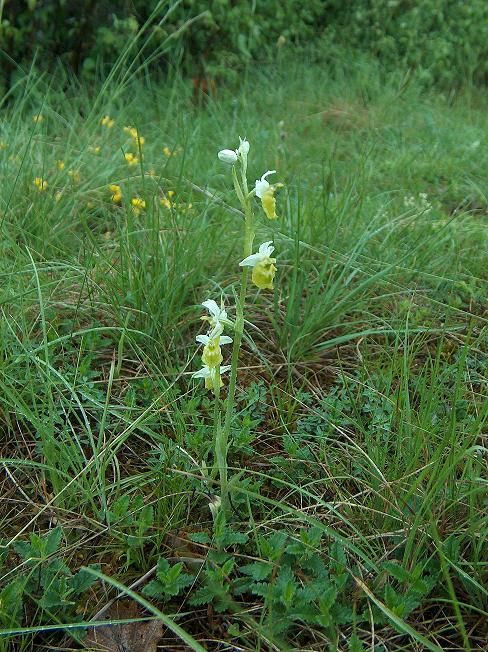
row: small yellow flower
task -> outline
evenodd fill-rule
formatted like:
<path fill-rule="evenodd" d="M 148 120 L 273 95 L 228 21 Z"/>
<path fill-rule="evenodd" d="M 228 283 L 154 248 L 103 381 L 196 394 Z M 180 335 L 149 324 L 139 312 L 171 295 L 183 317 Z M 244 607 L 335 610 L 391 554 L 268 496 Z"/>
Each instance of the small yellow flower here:
<path fill-rule="evenodd" d="M 111 200 L 115 203 L 121 203 L 122 198 L 122 194 L 120 186 L 115 184 L 109 184 L 109 189 L 112 194 Z"/>
<path fill-rule="evenodd" d="M 68 176 L 69 175 L 73 183 L 79 183 L 81 180 L 81 174 L 79 170 L 71 170 L 69 171 L 68 172 Z"/>
<path fill-rule="evenodd" d="M 168 198 L 165 197 L 160 199 L 160 205 L 169 210 L 172 208 L 172 204 Z"/>
<path fill-rule="evenodd" d="M 56 163 L 57 169 L 61 171 L 65 169 L 65 162 L 61 160 L 58 160 Z"/>
<path fill-rule="evenodd" d="M 60 191 L 56 191 L 54 198 L 56 202 L 59 202 L 62 197 L 62 192 Z"/>
<path fill-rule="evenodd" d="M 169 198 L 171 198 L 175 195 L 175 191 L 173 190 L 169 190 L 168 192 L 167 190 L 167 194 Z"/>
<path fill-rule="evenodd" d="M 131 136 L 134 140 L 137 147 L 142 147 L 145 143 L 145 139 L 144 137 L 139 135 L 138 130 L 134 127 L 131 126 L 127 126 L 123 128 L 123 131 Z"/>
<path fill-rule="evenodd" d="M 165 146 L 162 151 L 163 151 L 163 154 L 168 157 L 175 156 L 182 151 L 181 148 L 179 148 L 172 150 L 167 146 Z"/>
<path fill-rule="evenodd" d="M 124 154 L 124 156 L 125 160 L 129 166 L 134 166 L 138 164 L 139 160 L 135 155 L 129 152 L 128 152 Z"/>
<path fill-rule="evenodd" d="M 243 267 L 246 266 L 252 267 L 252 282 L 260 289 L 273 289 L 273 282 L 277 269 L 275 265 L 276 259 L 270 257 L 274 250 L 271 241 L 262 244 L 259 248 L 258 253 L 248 256 L 238 264 Z"/>
<path fill-rule="evenodd" d="M 0 150 L 6 149 L 8 146 L 8 144 L 6 142 L 2 141 L 0 141 Z"/>
<path fill-rule="evenodd" d="M 142 199 L 137 197 L 131 199 L 131 203 L 133 212 L 137 215 L 139 215 L 141 211 L 142 210 L 146 208 L 146 202 Z"/>
<path fill-rule="evenodd" d="M 111 129 L 114 125 L 115 123 L 116 122 L 112 119 L 107 115 L 103 117 L 100 122 L 101 125 Z"/>
<path fill-rule="evenodd" d="M 100 152 L 100 146 L 89 146 L 89 152 L 95 155 L 98 155 Z"/>
<path fill-rule="evenodd" d="M 36 114 L 38 115 L 34 115 L 32 119 L 34 123 L 39 124 L 37 123 L 41 123 L 44 119 L 44 116 L 40 114 Z"/>
<path fill-rule="evenodd" d="M 48 186 L 48 182 L 41 177 L 36 177 L 33 182 L 34 184 L 40 192 L 42 192 L 46 190 Z"/>

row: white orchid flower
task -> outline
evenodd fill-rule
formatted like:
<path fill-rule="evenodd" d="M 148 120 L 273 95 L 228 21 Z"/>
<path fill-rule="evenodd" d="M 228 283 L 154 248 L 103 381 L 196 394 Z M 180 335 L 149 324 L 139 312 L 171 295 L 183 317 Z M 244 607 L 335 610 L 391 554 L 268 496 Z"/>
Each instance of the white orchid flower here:
<path fill-rule="evenodd" d="M 213 329 L 206 335 L 200 335 L 196 336 L 196 341 L 199 343 L 204 345 L 202 356 L 202 360 L 205 365 L 211 368 L 214 368 L 219 366 L 223 360 L 223 357 L 221 351 L 221 345 L 232 343 L 233 339 L 227 336 L 222 336 L 223 328 L 221 323 L 217 322 Z"/>
<path fill-rule="evenodd" d="M 262 199 L 265 192 L 270 189 L 271 185 L 266 179 L 266 177 L 272 174 L 276 174 L 276 170 L 269 170 L 263 174 L 260 180 L 256 180 L 255 185 L 255 193 L 258 198 Z"/>
<path fill-rule="evenodd" d="M 233 342 L 232 338 L 225 336 L 216 335 L 212 336 L 213 330 L 210 335 L 197 335 L 196 340 L 197 342 L 206 346 L 210 345 L 214 341 L 218 340 L 218 345 L 229 344 Z"/>
<path fill-rule="evenodd" d="M 242 267 L 252 267 L 252 281 L 259 289 L 273 289 L 273 281 L 277 269 L 275 265 L 276 258 L 271 258 L 274 248 L 271 240 L 260 245 L 258 252 L 247 257 L 238 264 Z"/>
<path fill-rule="evenodd" d="M 218 152 L 218 156 L 219 160 L 229 165 L 233 165 L 237 162 L 238 158 L 236 151 L 228 149 L 224 149 Z"/>
<path fill-rule="evenodd" d="M 203 302 L 201 305 L 209 311 L 211 317 L 205 316 L 200 319 L 210 322 L 209 323 L 213 328 L 217 323 L 221 323 L 225 326 L 233 327 L 233 323 L 228 317 L 222 301 L 220 308 L 214 300 L 210 299 Z"/>
<path fill-rule="evenodd" d="M 283 184 L 279 183 L 271 185 L 265 178 L 271 174 L 275 174 L 277 172 L 273 170 L 274 171 L 268 171 L 262 175 L 261 179 L 255 181 L 255 193 L 257 197 L 261 199 L 263 209 L 268 219 L 276 219 L 279 217 L 276 213 L 276 200 L 274 196 L 275 191 L 283 186 Z"/>
<path fill-rule="evenodd" d="M 253 267 L 260 262 L 270 257 L 273 252 L 275 248 L 272 245 L 272 241 L 268 241 L 260 245 L 258 252 L 247 257 L 238 264 L 242 267 L 246 266 Z"/>
<path fill-rule="evenodd" d="M 208 365 L 204 365 L 203 368 L 192 374 L 192 378 L 203 378 L 205 381 L 205 385 L 206 389 L 213 390 L 215 389 L 215 383 L 217 376 L 217 369 L 219 370 L 220 386 L 223 386 L 223 382 L 221 376 L 222 374 L 226 373 L 231 369 L 231 365 L 226 365 L 219 367 L 209 367 Z"/>

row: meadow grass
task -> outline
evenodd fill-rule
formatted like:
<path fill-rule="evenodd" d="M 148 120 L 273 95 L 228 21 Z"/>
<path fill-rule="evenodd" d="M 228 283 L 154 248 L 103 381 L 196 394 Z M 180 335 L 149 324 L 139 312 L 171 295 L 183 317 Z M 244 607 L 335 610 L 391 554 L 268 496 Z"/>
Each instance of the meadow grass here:
<path fill-rule="evenodd" d="M 384 75 L 371 63 L 331 71 L 303 61 L 252 72 L 238 88 L 219 88 L 219 97 L 193 104 L 190 85 L 176 75 L 160 83 L 148 78 L 96 91 L 71 82 L 65 93 L 42 77 L 28 75 L 2 107 L 0 142 L 2 255 L 0 390 L 2 460 L 0 650 L 69 649 L 83 634 L 67 625 L 87 624 L 122 587 L 136 586 L 136 600 L 165 617 L 167 646 L 179 638 L 191 649 L 292 650 L 482 650 L 487 636 L 486 396 L 487 101 L 471 89 L 446 95 L 421 89 L 411 77 Z M 273 168 L 285 185 L 278 195 L 278 221 L 259 218 L 257 242 L 273 237 L 279 265 L 274 291 L 248 291 L 247 321 L 228 459 L 232 475 L 232 519 L 223 532 L 213 532 L 208 502 L 212 490 L 201 469 L 212 465 L 212 405 L 205 390 L 189 376 L 198 368 L 197 334 L 202 300 L 224 296 L 231 307 L 239 268 L 241 215 L 234 199 L 230 175 L 216 157 L 218 149 L 237 146 L 239 134 L 250 140 L 250 180 Z M 159 565 L 159 590 L 144 598 L 137 580 Z M 163 562 L 184 563 L 170 580 Z M 122 128 L 132 125 L 145 140 L 143 146 Z M 79 578 L 79 568 L 98 564 Z M 139 160 L 129 166 L 126 153 Z"/>

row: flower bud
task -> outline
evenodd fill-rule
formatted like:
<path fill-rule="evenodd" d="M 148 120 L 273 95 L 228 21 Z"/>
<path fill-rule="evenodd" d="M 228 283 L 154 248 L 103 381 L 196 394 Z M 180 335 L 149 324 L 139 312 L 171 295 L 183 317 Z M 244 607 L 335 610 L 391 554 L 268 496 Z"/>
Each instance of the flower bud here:
<path fill-rule="evenodd" d="M 228 149 L 225 149 L 218 152 L 218 156 L 219 160 L 223 162 L 228 164 L 233 165 L 237 162 L 238 158 L 236 152 L 232 150 Z"/>

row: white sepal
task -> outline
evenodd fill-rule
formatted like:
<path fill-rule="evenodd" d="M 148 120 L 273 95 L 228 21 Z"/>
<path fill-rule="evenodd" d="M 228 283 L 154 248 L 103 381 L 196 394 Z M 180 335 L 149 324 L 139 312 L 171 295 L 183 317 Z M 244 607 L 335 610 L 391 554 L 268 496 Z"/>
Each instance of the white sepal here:
<path fill-rule="evenodd" d="M 266 191 L 270 188 L 270 184 L 266 179 L 266 177 L 272 174 L 276 174 L 276 170 L 269 170 L 263 174 L 260 180 L 256 180 L 255 185 L 255 193 L 257 197 L 261 199 Z"/>

